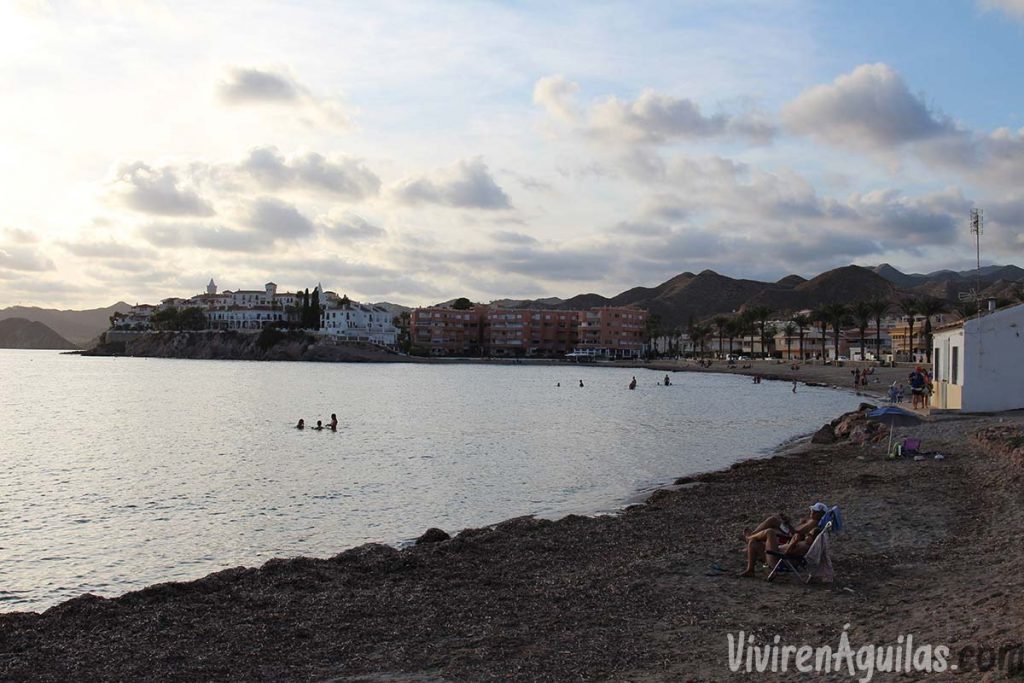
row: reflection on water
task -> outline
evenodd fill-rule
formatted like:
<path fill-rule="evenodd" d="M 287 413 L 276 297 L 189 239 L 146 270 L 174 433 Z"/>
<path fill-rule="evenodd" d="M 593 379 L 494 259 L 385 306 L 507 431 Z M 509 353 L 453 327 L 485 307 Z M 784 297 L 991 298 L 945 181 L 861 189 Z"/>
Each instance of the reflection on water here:
<path fill-rule="evenodd" d="M 857 405 L 855 396 L 803 386 L 795 395 L 787 383 L 752 384 L 748 378 L 679 372 L 670 388 L 658 385 L 664 373 L 580 366 L 380 365 L 85 358 L 48 352 L 0 351 L 0 460 L 5 472 L 0 484 L 0 610 L 41 609 L 86 591 L 109 596 L 161 581 L 191 579 L 225 567 L 256 564 L 276 556 L 328 556 L 367 540 L 395 543 L 415 537 L 430 525 L 453 531 L 524 514 L 554 515 L 615 509 L 634 492 L 684 474 L 714 469 L 762 452 Z M 333 411 L 341 420 L 338 432 L 293 429 L 298 419 L 327 421 Z M 626 389 L 633 374 L 640 384 L 635 392 Z"/>

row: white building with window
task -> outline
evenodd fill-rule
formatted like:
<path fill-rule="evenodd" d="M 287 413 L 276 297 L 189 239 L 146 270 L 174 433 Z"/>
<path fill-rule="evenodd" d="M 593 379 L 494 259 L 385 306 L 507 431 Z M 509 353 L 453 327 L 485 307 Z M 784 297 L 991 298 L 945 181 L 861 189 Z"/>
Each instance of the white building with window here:
<path fill-rule="evenodd" d="M 397 330 L 393 323 L 392 314 L 383 307 L 348 301 L 344 299 L 338 300 L 328 298 L 327 306 L 321 313 L 321 333 L 339 339 L 354 341 L 366 341 L 390 346 L 396 344 Z"/>
<path fill-rule="evenodd" d="M 980 318 L 974 317 L 937 329 L 933 332 L 932 353 L 933 390 L 930 407 L 937 409 L 958 410 L 965 412 L 995 412 L 1024 408 L 1024 364 L 1020 363 L 1024 355 L 1024 303 L 990 312 Z"/>

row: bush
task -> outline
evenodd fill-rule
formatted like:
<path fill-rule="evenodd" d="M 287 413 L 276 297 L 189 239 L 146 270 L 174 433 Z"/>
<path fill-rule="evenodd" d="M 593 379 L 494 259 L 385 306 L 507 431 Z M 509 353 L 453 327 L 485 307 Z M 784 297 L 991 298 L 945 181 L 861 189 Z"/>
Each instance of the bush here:
<path fill-rule="evenodd" d="M 272 327 L 265 327 L 260 333 L 257 339 L 256 344 L 261 350 L 266 351 L 280 342 L 287 336 L 279 329 Z"/>

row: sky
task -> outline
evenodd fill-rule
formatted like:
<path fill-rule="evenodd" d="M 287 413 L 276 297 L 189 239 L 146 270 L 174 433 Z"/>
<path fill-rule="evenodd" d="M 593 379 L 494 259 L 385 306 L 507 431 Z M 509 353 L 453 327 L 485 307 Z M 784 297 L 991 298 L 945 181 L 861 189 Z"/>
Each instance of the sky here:
<path fill-rule="evenodd" d="M 475 300 L 618 293 L 633 286 L 653 286 L 681 272 L 709 269 L 733 277 L 775 280 L 792 273 L 808 277 L 838 266 L 889 263 L 906 272 L 973 268 L 976 254 L 968 217 L 975 206 L 985 211 L 982 264 L 1020 263 L 1024 245 L 1024 0 L 859 2 L 684 0 L 670 2 L 260 1 L 5 0 L 0 12 L 0 304 L 80 308 L 198 294 L 212 277 L 222 289 L 257 289 L 272 280 L 281 291 L 317 285 L 361 301 L 425 305 L 463 295 Z"/>

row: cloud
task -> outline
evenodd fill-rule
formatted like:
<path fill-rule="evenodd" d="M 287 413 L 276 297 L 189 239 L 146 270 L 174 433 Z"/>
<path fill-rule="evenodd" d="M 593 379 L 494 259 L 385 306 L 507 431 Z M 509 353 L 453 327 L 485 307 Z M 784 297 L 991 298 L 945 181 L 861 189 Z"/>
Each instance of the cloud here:
<path fill-rule="evenodd" d="M 216 93 L 221 102 L 231 107 L 263 106 L 267 105 L 289 107 L 304 112 L 302 119 L 307 125 L 321 126 L 347 127 L 349 123 L 347 115 L 341 102 L 334 98 L 315 96 L 309 89 L 289 75 L 268 70 L 240 67 L 230 67 L 216 86 Z"/>
<path fill-rule="evenodd" d="M 125 206 L 137 211 L 150 214 L 172 216 L 208 216 L 214 213 L 213 207 L 194 190 L 184 185 L 178 178 L 174 170 L 168 167 L 155 169 L 141 161 L 118 167 L 113 184 L 113 190 L 115 194 Z"/>
<path fill-rule="evenodd" d="M 3 228 L 0 232 L 3 236 L 6 242 L 21 244 L 30 244 L 38 242 L 38 236 L 30 231 L 16 228 Z"/>
<path fill-rule="evenodd" d="M 297 102 L 303 94 L 304 89 L 289 77 L 271 72 L 250 68 L 230 68 L 225 78 L 218 83 L 217 92 L 221 99 L 229 104 L 235 105 L 239 104 Z"/>
<path fill-rule="evenodd" d="M 521 233 L 510 231 L 497 231 L 491 236 L 495 241 L 506 244 L 521 245 L 531 245 L 539 243 L 534 237 Z"/>
<path fill-rule="evenodd" d="M 490 174 L 481 158 L 459 161 L 455 166 L 444 169 L 439 169 L 430 174 L 409 178 L 399 182 L 393 189 L 394 196 L 402 203 L 413 205 L 425 203 L 441 204 L 448 207 L 492 210 L 502 210 L 512 208 L 508 197 Z"/>
<path fill-rule="evenodd" d="M 348 213 L 338 216 L 328 216 L 318 220 L 317 224 L 321 226 L 325 233 L 330 239 L 341 242 L 347 242 L 376 239 L 386 235 L 386 231 L 370 223 L 358 215 Z"/>
<path fill-rule="evenodd" d="M 700 105 L 691 99 L 673 96 L 646 89 L 635 100 L 625 100 L 612 96 L 597 102 L 584 109 L 576 101 L 579 85 L 569 81 L 562 76 L 548 76 L 538 80 L 534 87 L 533 100 L 552 118 L 571 125 L 587 136 L 608 142 L 659 144 L 684 140 L 698 140 L 712 138 L 728 138 L 745 139 L 756 144 L 769 143 L 776 134 L 776 127 L 766 114 L 752 109 L 738 113 L 718 112 L 710 115 L 704 114 Z"/>
<path fill-rule="evenodd" d="M 157 223 L 139 228 L 139 236 L 154 246 L 168 248 L 186 248 L 195 247 L 217 251 L 249 253 L 264 252 L 274 248 L 273 240 L 255 232 L 214 225 Z"/>
<path fill-rule="evenodd" d="M 55 270 L 55 266 L 52 260 L 35 248 L 20 246 L 0 247 L 0 268 L 18 271 L 39 272 Z"/>
<path fill-rule="evenodd" d="M 580 116 L 579 109 L 574 100 L 581 87 L 577 84 L 560 75 L 553 75 L 541 78 L 536 82 L 533 92 L 533 103 L 543 107 L 549 116 L 567 122 L 576 122 Z"/>
<path fill-rule="evenodd" d="M 1024 0 L 978 0 L 978 6 L 985 11 L 997 11 L 1002 13 L 1012 19 L 1024 21 Z"/>
<path fill-rule="evenodd" d="M 343 157 L 332 161 L 320 154 L 311 152 L 288 160 L 273 146 L 254 148 L 245 161 L 240 164 L 240 169 L 254 178 L 267 189 L 295 187 L 323 192 L 345 199 L 358 200 L 377 195 L 381 184 L 380 179 L 359 160 Z"/>
<path fill-rule="evenodd" d="M 828 143 L 841 146 L 864 147 L 880 150 L 955 132 L 954 124 L 941 113 L 933 112 L 921 98 L 911 93 L 901 76 L 885 63 L 858 66 L 852 73 L 839 76 L 830 84 L 813 87 L 785 106 L 782 111 L 782 118 L 787 127 L 799 134 L 808 135 Z"/>
<path fill-rule="evenodd" d="M 151 258 L 156 255 L 150 250 L 144 250 L 133 246 L 111 241 L 105 242 L 79 242 L 75 243 L 61 242 L 61 246 L 74 255 L 86 258 L 116 259 L 121 258 Z"/>
<path fill-rule="evenodd" d="M 276 198 L 270 197 L 263 197 L 254 201 L 251 205 L 245 223 L 258 232 L 273 239 L 291 239 L 309 236 L 314 233 L 314 225 L 310 220 L 301 214 L 295 206 Z"/>

